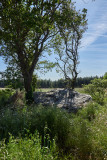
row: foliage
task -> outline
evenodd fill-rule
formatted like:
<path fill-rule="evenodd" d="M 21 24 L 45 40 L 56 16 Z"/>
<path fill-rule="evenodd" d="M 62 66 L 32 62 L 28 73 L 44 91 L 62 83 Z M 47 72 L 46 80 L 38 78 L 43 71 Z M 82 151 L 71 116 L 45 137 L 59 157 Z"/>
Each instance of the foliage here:
<path fill-rule="evenodd" d="M 64 79 L 61 79 L 53 81 L 49 79 L 50 80 L 37 79 L 37 87 L 40 88 L 65 88 L 67 84 Z M 91 81 L 92 80 L 96 78 L 99 78 L 97 77 L 87 77 L 81 78 L 83 77 L 78 77 L 76 81 L 75 87 L 77 87 L 81 88 L 83 84 L 86 85 L 88 85 Z"/>
<path fill-rule="evenodd" d="M 69 160 L 67 159 L 74 160 L 96 160 L 107 159 L 107 102 L 103 105 L 99 105 L 98 103 L 92 102 L 85 107 L 78 111 L 77 114 L 69 113 L 63 110 L 50 106 L 44 107 L 31 104 L 31 107 L 24 105 L 23 108 L 21 104 L 20 107 L 17 104 L 13 109 L 9 104 L 4 107 L 0 109 L 0 159 L 4 159 L 2 157 L 12 160 L 14 156 L 16 159 L 35 159 L 38 155 L 39 159 L 49 159 L 58 159 Z M 13 92 L 9 90 L 5 90 L 0 92 L 4 97 L 4 95 L 8 96 Z"/>
<path fill-rule="evenodd" d="M 29 159 L 34 160 L 34 159 L 41 160 L 54 160 L 52 159 L 56 160 L 57 159 L 57 155 L 54 154 L 56 146 L 54 145 L 56 144 L 51 145 L 51 147 L 50 148 L 46 147 L 42 147 L 41 149 L 41 142 L 39 136 L 40 135 L 36 132 L 33 136 L 32 134 L 29 136 L 26 135 L 26 137 L 22 139 L 21 137 L 17 138 L 14 138 L 11 134 L 9 140 L 9 141 L 6 146 L 5 141 L 1 141 L 0 146 L 0 159 L 5 160 L 13 160 L 13 159 L 17 160 L 21 159 L 19 160 L 26 160 L 24 159 L 29 160 Z"/>
<path fill-rule="evenodd" d="M 80 93 L 85 93 L 84 88 L 75 88 L 75 92 L 76 91 Z"/>
<path fill-rule="evenodd" d="M 105 94 L 105 90 L 107 87 L 107 80 L 105 79 L 95 79 L 91 81 L 91 84 L 87 85 L 84 86 L 84 90 L 92 96 L 93 100 L 95 100 L 97 103 L 102 104 L 104 103 Z"/>
<path fill-rule="evenodd" d="M 49 49 L 52 49 L 52 44 L 50 44 L 52 38 L 58 36 L 56 35 L 60 35 L 60 28 L 64 30 L 65 30 L 69 27 L 70 28 L 74 28 L 73 24 L 75 24 L 75 29 L 76 27 L 77 29 L 81 22 L 81 20 L 84 24 L 84 15 L 85 10 L 84 9 L 82 13 L 80 13 L 75 9 L 74 4 L 70 1 L 72 0 L 58 0 L 54 1 L 54 0 L 50 1 L 46 0 L 47 1 L 32 1 L 34 0 L 27 1 L 29 0 L 12 1 L 4 0 L 6 1 L 1 1 L 0 8 L 0 22 L 1 20 L 0 27 L 0 43 L 1 47 L 0 50 L 0 54 L 4 59 L 7 64 L 8 62 L 11 67 L 11 63 L 14 66 L 16 71 L 17 66 L 21 72 L 20 72 L 23 77 L 24 81 L 24 87 L 26 91 L 26 96 L 28 100 L 32 99 L 33 93 L 31 92 L 32 90 L 32 79 L 33 73 L 38 64 L 43 56 L 43 54 L 49 51 Z M 52 62 L 48 67 L 54 65 Z M 31 97 L 28 95 L 31 94 Z"/>
<path fill-rule="evenodd" d="M 93 159 L 97 160 L 106 159 L 107 157 L 107 138 L 106 134 L 107 130 L 107 123 L 106 125 L 107 119 L 107 104 L 104 106 L 100 106 L 99 104 L 95 103 L 91 103 L 87 105 L 86 108 L 83 109 L 77 113 L 78 115 L 76 118 L 79 120 L 78 118 L 81 118 L 83 122 L 82 123 L 86 123 L 87 127 L 88 127 L 86 132 L 86 130 L 82 132 L 81 137 L 80 139 L 83 138 L 88 134 L 88 144 L 84 146 L 86 147 L 85 150 L 89 149 L 91 146 L 90 151 L 87 151 L 87 153 L 90 152 L 91 150 L 90 158 L 88 158 L 93 160 Z M 81 146 L 81 151 L 83 148 L 83 146 Z M 83 139 L 82 144 L 83 143 L 85 143 Z M 79 139 L 78 141 L 80 144 L 80 140 Z M 83 151 L 82 155 L 84 153 L 84 149 Z M 88 132 L 85 134 L 83 133 Z M 87 122 L 88 119 L 88 124 Z M 81 123 L 81 119 L 80 122 Z M 87 157 L 86 159 L 88 159 Z"/>
<path fill-rule="evenodd" d="M 34 81 L 32 78 L 32 85 L 36 85 L 32 88 L 65 88 L 66 84 L 65 80 L 63 79 L 61 79 L 53 81 L 49 79 L 50 80 L 44 79 L 45 80 L 41 79 L 38 79 L 37 75 L 34 75 L 35 79 L 34 77 Z M 78 77 L 76 81 L 75 87 L 81 88 L 83 84 L 86 85 L 88 85 L 91 81 L 92 80 L 99 77 L 97 77 L 97 76 L 95 77 L 85 77 L 81 78 L 83 77 Z M 9 81 L 5 79 L 1 79 L 3 80 L 0 80 L 0 87 L 4 87 L 5 85 L 5 87 L 9 85 L 11 83 L 8 83 Z M 16 81 L 15 87 L 16 85 L 16 88 L 20 88 L 21 85 L 19 84 L 19 80 L 17 85 L 17 78 L 15 82 L 15 79 L 14 81 L 12 80 L 10 81 L 13 86 Z"/>
<path fill-rule="evenodd" d="M 92 135 L 93 143 L 93 149 L 95 156 L 96 159 L 98 160 L 103 159 L 107 159 L 107 102 L 106 105 L 102 107 L 102 105 L 99 109 L 99 110 L 96 111 L 96 117 L 92 124 L 91 129 L 92 127 L 92 133 L 93 137 Z"/>
<path fill-rule="evenodd" d="M 86 160 L 88 159 L 93 160 L 93 159 L 98 160 L 103 159 L 107 157 L 106 152 L 107 148 L 106 127 L 107 116 L 106 118 L 107 111 L 106 106 L 101 106 L 96 103 L 90 103 L 88 106 L 81 110 L 75 115 L 71 114 L 59 109 L 50 107 L 45 108 L 42 106 L 26 107 L 22 109 L 18 109 L 14 110 L 6 109 L 0 113 L 0 140 L 6 139 L 7 147 L 5 144 L 4 151 L 5 154 L 7 149 L 9 155 L 14 156 L 18 156 L 17 150 L 22 155 L 27 158 L 28 156 L 32 156 L 36 155 L 34 152 L 35 147 L 39 148 L 37 153 L 40 157 L 44 153 L 40 147 L 41 144 L 43 148 L 47 146 L 46 153 L 52 156 L 54 152 L 55 156 L 58 152 L 59 159 L 63 159 Z M 51 144 L 53 144 L 55 139 L 56 146 L 53 151 L 51 155 Z M 38 132 L 41 138 L 41 141 L 38 140 L 37 135 L 35 140 L 35 131 L 39 131 Z M 9 140 L 10 135 L 11 133 L 14 137 L 13 139 Z M 29 139 L 25 134 L 32 135 Z M 31 153 L 24 154 L 29 149 Z M 3 155 L 3 149 L 0 153 Z M 35 141 L 39 143 L 34 144 Z M 12 146 L 15 150 L 13 152 Z M 32 146 L 33 143 L 34 145 L 34 149 Z M 33 136 L 33 141 L 31 140 Z M 29 130 L 29 132 L 26 131 Z"/>
<path fill-rule="evenodd" d="M 26 129 L 27 129 L 31 132 L 29 133 L 34 133 L 36 129 L 38 131 L 42 137 L 42 143 L 44 144 L 43 138 L 44 138 L 45 133 L 46 131 L 46 133 L 50 135 L 51 140 L 57 136 L 57 144 L 61 147 L 63 147 L 66 142 L 64 141 L 69 141 L 68 137 L 66 140 L 66 136 L 69 132 L 69 127 L 70 123 L 69 122 L 69 118 L 66 117 L 68 116 L 65 112 L 61 112 L 57 109 L 51 108 L 44 109 L 46 108 L 38 107 L 40 108 L 34 108 L 29 111 L 28 111 L 25 109 L 21 112 L 14 111 L 14 113 L 10 110 L 8 110 L 3 113 L 1 113 L 0 124 L 1 128 L 0 133 L 1 138 L 5 138 L 9 136 L 8 133 L 10 133 L 15 136 L 18 136 L 20 133 L 22 136 L 26 133 Z M 46 130 L 44 132 L 44 127 L 45 129 Z M 60 126 L 60 131 L 59 129 Z M 47 127 L 47 131 L 46 129 Z"/>
<path fill-rule="evenodd" d="M 87 104 L 87 106 L 85 107 L 77 113 L 78 115 L 84 119 L 91 121 L 93 121 L 96 117 L 97 116 L 96 113 L 100 108 L 101 106 L 97 103 L 93 102 L 89 102 L 91 103 Z"/>
<path fill-rule="evenodd" d="M 6 89 L 4 90 L 0 90 L 0 109 L 4 107 L 8 102 L 9 97 L 12 96 L 13 92 L 14 94 L 14 91 L 10 89 Z"/>
<path fill-rule="evenodd" d="M 2 81 L 4 78 L 5 82 L 5 85 L 8 86 L 9 86 L 14 89 L 20 88 L 21 90 L 23 87 L 23 80 L 22 75 L 19 68 L 17 68 L 17 66 L 12 67 L 8 66 L 5 71 L 5 72 L 2 73 Z"/>
<path fill-rule="evenodd" d="M 107 79 L 107 72 L 106 72 L 103 77 L 103 79 Z"/>
<path fill-rule="evenodd" d="M 22 76 L 18 73 L 16 75 L 16 71 L 14 74 L 12 69 L 14 68 L 10 69 L 7 67 L 6 71 L 1 73 L 3 74 L 3 75 L 0 82 L 1 82 L 2 85 L 8 88 L 18 89 L 22 90 L 24 88 L 24 84 Z M 32 86 L 33 92 L 37 86 L 37 77 L 38 76 L 34 75 L 32 77 Z M 12 75 L 13 74 L 15 75 Z"/>

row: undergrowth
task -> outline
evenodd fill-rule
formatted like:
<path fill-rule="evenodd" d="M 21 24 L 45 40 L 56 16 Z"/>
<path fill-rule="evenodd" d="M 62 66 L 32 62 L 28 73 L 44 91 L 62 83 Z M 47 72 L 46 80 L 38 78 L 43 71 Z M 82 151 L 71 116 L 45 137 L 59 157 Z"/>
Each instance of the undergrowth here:
<path fill-rule="evenodd" d="M 0 146 L 0 159 L 3 160 L 34 160 L 57 160 L 57 153 L 58 152 L 54 153 L 56 147 L 55 144 L 52 144 L 50 148 L 46 147 L 41 147 L 41 141 L 38 133 L 36 131 L 35 134 L 26 135 L 25 138 L 20 138 L 22 137 L 14 138 L 11 134 L 9 140 L 10 141 L 6 144 L 5 145 L 5 141 L 1 141 Z"/>
<path fill-rule="evenodd" d="M 12 159 L 19 160 L 31 159 L 44 160 L 52 159 L 63 160 L 107 160 L 107 98 L 105 97 L 103 105 L 93 102 L 89 103 L 86 107 L 84 107 L 75 114 L 71 113 L 68 113 L 65 111 L 52 106 L 44 107 L 41 105 L 38 106 L 34 104 L 30 105 L 31 106 L 26 105 L 23 99 L 23 93 L 18 94 L 18 100 L 15 101 L 15 103 L 7 104 L 8 102 L 7 100 L 12 96 L 13 92 L 12 90 L 5 90 L 0 92 L 0 160 L 14 160 Z"/>
<path fill-rule="evenodd" d="M 0 109 L 4 107 L 6 104 L 7 106 L 8 100 L 13 94 L 15 92 L 11 89 L 6 89 L 4 90 L 0 90 Z"/>
<path fill-rule="evenodd" d="M 107 116 L 106 118 L 107 112 L 107 108 L 106 104 L 102 106 L 96 103 L 90 103 L 83 109 L 79 111 L 76 115 L 72 114 L 70 114 L 64 111 L 54 107 L 48 106 L 50 107 L 36 106 L 32 107 L 28 106 L 23 107 L 25 108 L 12 110 L 8 108 L 0 113 L 0 136 L 1 144 L 4 139 L 5 139 L 5 149 L 7 150 L 9 143 L 13 143 L 10 145 L 14 145 L 17 149 L 17 142 L 16 144 L 17 139 L 22 143 L 22 147 L 25 143 L 28 148 L 25 149 L 26 152 L 29 147 L 29 151 L 31 149 L 32 149 L 31 154 L 35 154 L 32 152 L 34 152 L 33 148 L 29 145 L 31 137 L 30 139 L 28 136 L 26 140 L 26 134 L 31 135 L 35 135 L 36 130 L 39 134 L 41 150 L 40 153 L 43 154 L 42 151 L 43 147 L 48 147 L 49 149 L 51 148 L 51 144 L 55 143 L 56 144 L 54 148 L 54 153 L 57 153 L 59 159 L 82 160 L 89 160 L 87 159 L 94 160 L 101 160 L 105 158 L 106 160 L 107 156 L 107 135 L 106 137 L 107 129 Z M 12 141 L 14 142 L 10 142 L 10 134 L 14 136 L 13 140 Z M 9 155 L 14 154 L 12 150 L 11 149 L 11 153 L 10 150 L 8 151 Z M 21 155 L 23 151 L 20 151 Z M 50 155 L 50 150 L 49 153 Z"/>

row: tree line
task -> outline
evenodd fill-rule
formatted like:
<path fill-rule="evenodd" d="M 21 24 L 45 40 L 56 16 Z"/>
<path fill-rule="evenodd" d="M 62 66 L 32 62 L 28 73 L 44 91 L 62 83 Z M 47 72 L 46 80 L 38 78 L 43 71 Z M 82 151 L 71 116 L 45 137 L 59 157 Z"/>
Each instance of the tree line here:
<path fill-rule="evenodd" d="M 49 79 L 50 80 L 44 79 L 45 80 L 41 79 L 36 79 L 36 77 L 33 81 L 34 91 L 36 87 L 37 88 L 66 88 L 67 86 L 67 81 L 66 83 L 65 79 L 61 79 L 53 81 Z M 23 89 L 23 79 L 13 79 L 9 80 L 8 78 L 8 80 L 4 79 L 1 79 L 0 82 L 0 87 L 7 87 L 5 86 L 10 87 L 16 89 L 18 88 Z M 83 77 L 78 77 L 76 80 L 75 87 L 82 87 L 82 85 L 86 85 L 90 84 L 91 80 L 96 79 L 94 78 L 98 78 L 98 76 L 92 77 L 92 76 L 90 77 L 85 77 L 81 78 Z"/>
<path fill-rule="evenodd" d="M 45 79 L 46 80 L 40 79 L 42 80 L 38 80 L 37 83 L 38 88 L 66 88 L 67 87 L 67 83 L 65 79 L 61 79 L 53 81 L 52 82 L 49 78 L 49 80 Z M 90 84 L 91 80 L 96 79 L 94 78 L 98 78 L 98 76 L 92 77 L 93 76 L 89 77 L 85 77 L 81 78 L 83 77 L 78 77 L 76 80 L 75 87 L 82 87 L 82 85 L 86 85 Z"/>

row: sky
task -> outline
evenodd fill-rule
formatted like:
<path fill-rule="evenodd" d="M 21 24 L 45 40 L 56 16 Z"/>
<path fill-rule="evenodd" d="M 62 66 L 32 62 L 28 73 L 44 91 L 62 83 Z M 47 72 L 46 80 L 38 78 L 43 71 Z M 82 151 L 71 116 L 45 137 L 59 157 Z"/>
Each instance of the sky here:
<path fill-rule="evenodd" d="M 94 0 L 96 1 L 88 0 L 75 0 L 76 4 L 75 5 L 77 10 L 80 9 L 86 8 L 87 10 L 88 28 L 86 32 L 85 32 L 82 40 L 81 41 L 81 45 L 79 51 L 79 58 L 80 64 L 78 65 L 78 69 L 79 73 L 78 77 L 84 77 L 89 76 L 87 77 L 94 76 L 103 76 L 106 71 L 107 73 L 107 0 Z M 63 75 L 57 73 L 55 69 L 54 69 L 50 72 L 45 73 L 47 74 L 40 74 L 40 72 L 37 72 L 39 78 L 44 79 L 59 80 L 57 79 L 63 78 Z M 0 56 L 0 71 L 3 71 L 6 67 Z M 54 61 L 54 57 L 51 56 L 50 59 L 51 60 L 53 59 Z"/>

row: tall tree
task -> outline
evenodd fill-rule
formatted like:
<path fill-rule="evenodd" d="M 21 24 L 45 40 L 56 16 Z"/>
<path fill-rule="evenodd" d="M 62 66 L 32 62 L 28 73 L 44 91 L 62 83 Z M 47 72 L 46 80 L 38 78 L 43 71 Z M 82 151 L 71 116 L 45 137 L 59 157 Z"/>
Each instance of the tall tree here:
<path fill-rule="evenodd" d="M 26 92 L 26 99 L 31 100 L 32 98 L 32 78 L 34 70 L 43 53 L 44 53 L 49 46 L 49 45 L 51 38 L 55 36 L 60 32 L 59 27 L 60 25 L 63 29 L 64 26 L 69 24 L 72 21 L 76 18 L 72 17 L 68 19 L 67 18 L 69 11 L 69 10 L 67 6 L 72 6 L 70 12 L 72 13 L 76 12 L 71 1 L 72 0 L 1 0 L 0 3 L 0 32 L 1 56 L 3 56 L 6 62 L 10 60 L 13 62 L 20 68 L 22 75 L 24 79 L 24 85 Z"/>
<path fill-rule="evenodd" d="M 78 73 L 77 66 L 78 68 L 79 61 L 79 57 L 78 50 L 81 40 L 82 36 L 85 31 L 87 27 L 87 23 L 86 16 L 87 10 L 85 9 L 83 9 L 83 13 L 82 15 L 79 11 L 77 14 L 77 12 L 73 14 L 74 20 L 73 22 L 69 23 L 69 25 L 67 27 L 63 28 L 59 27 L 60 31 L 60 34 L 58 38 L 56 39 L 55 40 L 55 52 L 57 52 L 58 57 L 56 58 L 57 62 L 57 65 L 59 69 L 63 74 L 67 83 L 67 87 L 70 88 L 74 89 Z M 68 16 L 72 16 L 72 14 Z"/>

